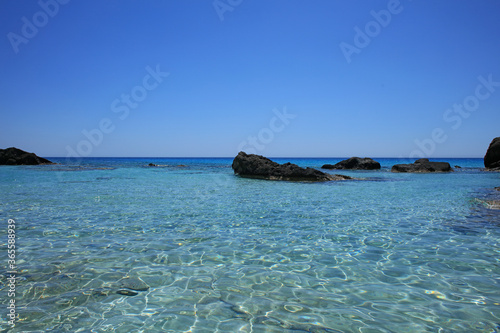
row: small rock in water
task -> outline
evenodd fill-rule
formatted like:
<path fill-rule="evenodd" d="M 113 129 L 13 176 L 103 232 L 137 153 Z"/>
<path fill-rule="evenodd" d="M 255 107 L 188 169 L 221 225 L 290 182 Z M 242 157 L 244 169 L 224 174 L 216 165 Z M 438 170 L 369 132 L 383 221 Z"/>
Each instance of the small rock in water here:
<path fill-rule="evenodd" d="M 458 165 L 453 166 L 456 168 L 462 168 Z"/>
<path fill-rule="evenodd" d="M 323 165 L 321 168 L 326 169 L 341 169 L 364 170 L 371 170 L 380 169 L 381 167 L 380 163 L 370 158 L 351 157 L 351 158 L 342 161 L 334 165 L 328 164 Z"/>
<path fill-rule="evenodd" d="M 500 200 L 489 200 L 485 202 L 487 203 L 487 206 L 490 209 L 500 210 Z"/>
<path fill-rule="evenodd" d="M 147 291 L 150 287 L 143 281 L 139 278 L 129 277 L 123 279 L 119 281 L 121 287 L 137 291 Z"/>
<path fill-rule="evenodd" d="M 148 166 L 153 167 L 153 166 L 157 166 L 157 165 L 153 163 L 149 163 Z"/>
<path fill-rule="evenodd" d="M 138 292 L 126 289 L 120 289 L 122 290 L 118 290 L 117 293 L 118 294 L 126 296 L 134 296 L 138 295 Z"/>
<path fill-rule="evenodd" d="M 449 163 L 445 162 L 431 162 L 426 158 L 422 158 L 417 160 L 412 164 L 397 164 L 392 167 L 391 171 L 394 172 L 448 172 L 453 171 Z"/>

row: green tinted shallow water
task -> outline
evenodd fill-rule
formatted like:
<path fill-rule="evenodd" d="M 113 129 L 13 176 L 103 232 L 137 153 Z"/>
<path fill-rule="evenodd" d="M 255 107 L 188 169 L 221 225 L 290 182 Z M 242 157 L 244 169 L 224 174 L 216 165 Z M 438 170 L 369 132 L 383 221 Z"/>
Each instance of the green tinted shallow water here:
<path fill-rule="evenodd" d="M 500 332 L 500 213 L 484 206 L 483 200 L 499 198 L 493 187 L 500 186 L 500 174 L 481 171 L 481 160 L 448 160 L 464 167 L 451 174 L 393 174 L 388 169 L 397 160 L 382 160 L 382 171 L 341 172 L 364 180 L 321 183 L 276 182 L 244 179 L 234 176 L 230 167 L 231 159 L 89 159 L 82 161 L 83 167 L 75 167 L 61 158 L 61 165 L 32 167 L 0 167 L 2 270 L 0 327 L 7 330 L 7 219 L 15 219 L 17 227 L 17 273 L 16 301 L 19 320 L 11 332 L 447 332 Z M 294 159 L 299 165 L 317 167 L 336 160 Z M 150 161 L 163 166 L 153 168 L 145 167 Z"/>

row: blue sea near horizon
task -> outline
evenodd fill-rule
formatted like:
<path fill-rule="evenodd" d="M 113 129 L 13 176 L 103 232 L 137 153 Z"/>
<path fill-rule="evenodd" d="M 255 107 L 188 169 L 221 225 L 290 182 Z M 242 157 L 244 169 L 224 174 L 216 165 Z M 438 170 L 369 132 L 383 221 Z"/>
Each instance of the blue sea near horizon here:
<path fill-rule="evenodd" d="M 7 332 L 383 332 L 500 332 L 500 211 L 488 208 L 487 200 L 500 200 L 500 173 L 483 171 L 483 159 L 437 159 L 462 167 L 451 173 L 421 174 L 390 173 L 392 164 L 409 162 L 404 159 L 378 159 L 383 169 L 374 171 L 328 170 L 355 177 L 359 180 L 316 183 L 268 181 L 240 178 L 231 169 L 232 158 L 87 158 L 76 160 L 53 158 L 56 165 L 34 166 L 1 166 L 0 232 L 2 259 L 0 330 Z M 17 255 L 16 308 L 19 317 L 14 329 L 7 324 L 7 219 L 15 219 Z M 342 159 L 275 158 L 278 163 L 289 162 L 316 168 Z"/>

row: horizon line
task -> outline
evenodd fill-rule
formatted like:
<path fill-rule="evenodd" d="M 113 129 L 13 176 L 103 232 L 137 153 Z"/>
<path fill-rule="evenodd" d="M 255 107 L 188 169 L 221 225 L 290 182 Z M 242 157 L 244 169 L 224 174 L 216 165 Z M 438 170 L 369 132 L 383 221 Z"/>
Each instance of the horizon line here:
<path fill-rule="evenodd" d="M 57 158 L 76 159 L 99 158 L 135 158 L 148 159 L 146 158 L 154 159 L 169 158 L 174 159 L 187 158 L 210 159 L 221 159 L 236 158 L 232 156 L 223 157 L 223 156 L 163 156 L 98 156 L 76 157 L 52 156 L 44 156 L 44 158 Z M 281 159 L 286 158 L 295 159 L 293 158 L 316 159 L 347 159 L 353 157 L 358 157 L 360 156 L 340 157 L 324 157 L 318 156 L 314 157 L 304 156 L 286 156 L 282 157 L 278 156 L 264 156 L 267 158 L 279 158 Z M 461 158 L 466 159 L 482 159 L 485 157 L 424 157 L 422 158 L 435 159 L 457 159 Z M 375 159 L 413 159 L 417 160 L 421 157 L 384 157 L 369 157 Z"/>

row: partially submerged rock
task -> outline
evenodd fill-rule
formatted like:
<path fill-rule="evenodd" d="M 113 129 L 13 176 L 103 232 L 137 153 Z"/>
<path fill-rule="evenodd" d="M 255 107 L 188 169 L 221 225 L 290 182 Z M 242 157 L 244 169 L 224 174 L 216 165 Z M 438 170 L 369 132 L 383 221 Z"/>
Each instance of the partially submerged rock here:
<path fill-rule="evenodd" d="M 449 163 L 445 162 L 430 162 L 427 158 L 423 158 L 416 161 L 412 164 L 398 164 L 393 166 L 391 170 L 393 172 L 415 172 L 419 173 L 434 172 L 449 172 L 453 171 Z"/>
<path fill-rule="evenodd" d="M 495 137 L 490 144 L 484 157 L 484 164 L 487 169 L 500 170 L 500 137 Z"/>
<path fill-rule="evenodd" d="M 54 164 L 54 163 L 44 158 L 39 157 L 33 153 L 30 153 L 14 147 L 4 149 L 0 149 L 0 165 L 31 165 L 50 164 Z"/>
<path fill-rule="evenodd" d="M 116 293 L 121 295 L 128 296 L 134 296 L 138 295 L 138 292 L 131 290 L 125 289 L 121 289 L 116 292 Z"/>
<path fill-rule="evenodd" d="M 119 282 L 120 287 L 123 288 L 129 289 L 135 291 L 146 291 L 150 288 L 149 287 L 142 279 L 134 277 L 128 277 L 121 279 Z"/>
<path fill-rule="evenodd" d="M 351 158 L 342 161 L 334 165 L 326 164 L 321 167 L 324 169 L 341 169 L 362 170 L 373 170 L 380 169 L 381 167 L 380 163 L 370 158 L 351 157 Z"/>
<path fill-rule="evenodd" d="M 234 173 L 242 177 L 272 180 L 303 181 L 326 181 L 352 179 L 351 177 L 340 175 L 331 175 L 312 168 L 303 168 L 291 163 L 280 164 L 272 161 L 265 157 L 253 154 L 247 154 L 244 152 L 240 152 L 233 161 L 232 166 Z"/>

